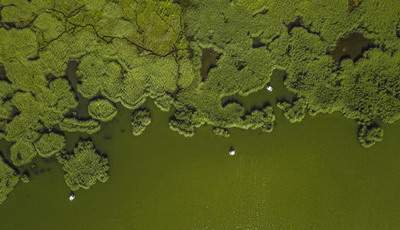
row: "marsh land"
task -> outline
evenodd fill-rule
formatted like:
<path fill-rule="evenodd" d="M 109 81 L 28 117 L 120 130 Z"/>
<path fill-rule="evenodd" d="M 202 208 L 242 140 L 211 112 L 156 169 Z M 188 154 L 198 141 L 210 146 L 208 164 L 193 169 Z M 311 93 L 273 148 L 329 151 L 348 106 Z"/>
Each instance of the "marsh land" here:
<path fill-rule="evenodd" d="M 400 199 L 396 198 L 400 188 L 398 142 L 400 111 L 400 2 L 396 0 L 217 0 L 0 0 L 0 216 L 0 229 L 12 230 L 39 229 L 136 229 L 140 230 L 167 229 L 263 230 L 270 229 L 398 229 Z"/>

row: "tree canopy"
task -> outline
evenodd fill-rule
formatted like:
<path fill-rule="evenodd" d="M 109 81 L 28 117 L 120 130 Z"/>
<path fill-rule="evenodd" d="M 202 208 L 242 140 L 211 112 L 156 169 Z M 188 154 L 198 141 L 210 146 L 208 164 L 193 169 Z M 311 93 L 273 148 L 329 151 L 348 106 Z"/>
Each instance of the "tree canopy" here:
<path fill-rule="evenodd" d="M 76 146 L 72 155 L 66 155 L 59 158 L 59 159 L 63 166 L 63 170 L 65 171 L 65 181 L 69 188 L 73 191 L 79 190 L 81 188 L 88 189 L 92 186 L 98 182 L 105 183 L 109 177 L 108 172 L 109 168 L 109 164 L 108 159 L 104 156 L 99 154 L 94 145 L 91 141 L 80 141 Z"/>

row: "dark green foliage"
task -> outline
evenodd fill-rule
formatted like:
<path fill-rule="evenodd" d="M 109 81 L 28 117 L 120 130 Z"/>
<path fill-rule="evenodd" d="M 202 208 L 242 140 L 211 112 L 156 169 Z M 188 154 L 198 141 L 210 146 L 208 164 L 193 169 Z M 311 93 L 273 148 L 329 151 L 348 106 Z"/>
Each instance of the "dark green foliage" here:
<path fill-rule="evenodd" d="M 170 118 L 169 125 L 171 129 L 186 137 L 190 137 L 194 135 L 195 131 L 195 129 L 201 126 L 202 124 L 197 112 L 191 108 L 187 107 L 185 107 L 175 111 L 174 115 Z"/>
<path fill-rule="evenodd" d="M 108 173 L 109 167 L 108 159 L 100 154 L 96 151 L 95 147 L 91 141 L 80 141 L 74 149 L 73 155 L 67 155 L 59 158 L 59 162 L 63 164 L 63 169 L 65 172 L 65 181 L 69 188 L 73 191 L 79 190 L 81 188 L 88 189 L 99 181 L 100 182 L 105 183 L 109 177 Z"/>
<path fill-rule="evenodd" d="M 115 106 L 109 101 L 105 99 L 96 99 L 98 100 L 91 101 L 88 107 L 88 110 L 91 117 L 100 121 L 106 122 L 112 120 L 117 114 L 117 110 Z"/>
<path fill-rule="evenodd" d="M 304 118 L 306 114 L 307 110 L 307 103 L 304 98 L 300 98 L 291 103 L 289 103 L 285 101 L 280 102 L 276 105 L 283 111 L 284 116 L 292 123 L 301 122 Z"/>
<path fill-rule="evenodd" d="M 3 161 L 2 157 L 0 157 L 0 204 L 4 202 L 6 199 L 9 193 L 13 190 L 15 186 L 18 182 L 19 178 L 15 171 L 10 167 Z"/>
<path fill-rule="evenodd" d="M 383 138 L 384 132 L 382 128 L 374 125 L 360 125 L 358 132 L 358 139 L 360 143 L 363 147 L 368 148 L 374 145 L 375 143 L 380 142 L 384 139 Z"/>
<path fill-rule="evenodd" d="M 142 134 L 145 130 L 148 125 L 150 125 L 151 121 L 151 115 L 150 110 L 149 110 L 146 108 L 141 108 L 137 109 L 133 112 L 131 117 L 132 133 L 133 135 L 138 136 Z"/>
<path fill-rule="evenodd" d="M 45 133 L 40 137 L 38 141 L 34 143 L 34 146 L 38 154 L 42 157 L 48 158 L 56 154 L 61 152 L 65 147 L 66 143 L 64 136 L 54 133 Z"/>
<path fill-rule="evenodd" d="M 256 129 L 260 129 L 264 132 L 272 132 L 272 131 L 274 127 L 274 123 L 276 118 L 274 114 L 273 113 L 273 108 L 267 105 L 264 109 L 260 110 L 255 110 L 251 112 L 251 113 L 245 116 L 243 121 L 242 128 L 255 130 Z"/>
<path fill-rule="evenodd" d="M 348 117 L 366 122 L 370 122 L 376 120 L 382 120 L 387 123 L 393 123 L 400 119 L 400 52 L 394 53 L 393 56 L 377 49 L 373 49 L 365 54 L 365 58 L 355 63 L 348 61 L 344 62 L 342 66 L 343 70 L 342 90 L 341 92 L 344 114 Z"/>

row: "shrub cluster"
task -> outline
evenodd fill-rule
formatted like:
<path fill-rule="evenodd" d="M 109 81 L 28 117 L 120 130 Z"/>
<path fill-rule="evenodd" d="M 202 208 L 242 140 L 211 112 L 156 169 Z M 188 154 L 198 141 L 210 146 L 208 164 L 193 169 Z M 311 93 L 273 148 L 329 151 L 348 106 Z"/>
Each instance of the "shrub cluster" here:
<path fill-rule="evenodd" d="M 254 130 L 256 129 L 260 129 L 264 132 L 268 133 L 273 131 L 275 120 L 276 118 L 273 112 L 273 107 L 269 106 L 265 106 L 262 110 L 258 110 L 258 109 L 252 111 L 251 113 L 246 115 L 243 120 L 242 124 L 242 128 Z"/>
<path fill-rule="evenodd" d="M 66 141 L 64 136 L 59 134 L 53 133 L 44 133 L 39 139 L 39 140 L 34 143 L 34 146 L 37 152 L 41 157 L 48 158 L 53 156 L 56 154 L 60 153 L 64 149 L 66 145 Z"/>
<path fill-rule="evenodd" d="M 109 164 L 108 159 L 104 156 L 100 155 L 96 150 L 94 144 L 90 141 L 80 141 L 76 146 L 72 155 L 66 155 L 58 158 L 60 162 L 63 166 L 63 170 L 65 171 L 65 181 L 69 188 L 73 191 L 79 190 L 81 188 L 88 189 L 99 181 L 100 182 L 105 183 L 109 177 L 108 172 L 109 168 Z"/>
<path fill-rule="evenodd" d="M 89 115 L 93 118 L 104 122 L 111 121 L 117 114 L 117 110 L 115 106 L 111 102 L 106 99 L 98 99 L 90 102 L 88 109 Z"/>
<path fill-rule="evenodd" d="M 138 136 L 142 134 L 145 130 L 148 125 L 150 125 L 151 121 L 151 111 L 146 108 L 138 108 L 140 109 L 136 109 L 132 114 L 131 119 L 132 131 L 133 135 Z"/>
<path fill-rule="evenodd" d="M 358 132 L 358 139 L 360 143 L 363 147 L 368 148 L 372 146 L 378 142 L 381 142 L 383 139 L 384 132 L 382 128 L 375 125 L 366 125 L 362 124 L 364 125 L 360 125 Z"/>
<path fill-rule="evenodd" d="M 305 99 L 304 98 L 300 98 L 291 103 L 289 103 L 285 101 L 280 102 L 276 105 L 283 111 L 284 116 L 292 123 L 301 122 L 304 118 L 306 114 L 307 110 L 307 103 Z"/>
<path fill-rule="evenodd" d="M 195 129 L 201 126 L 202 124 L 197 112 L 192 108 L 188 107 L 183 107 L 183 108 L 176 110 L 174 114 L 170 119 L 169 124 L 170 129 L 177 132 L 182 135 L 186 137 L 192 137 L 195 133 Z"/>
<path fill-rule="evenodd" d="M 15 186 L 18 182 L 19 181 L 19 177 L 14 170 L 10 167 L 3 161 L 2 157 L 0 157 L 0 204 L 4 202 L 6 199 L 9 193 L 13 190 Z"/>
<path fill-rule="evenodd" d="M 214 127 L 213 126 L 212 131 L 215 135 L 225 137 L 229 137 L 230 135 L 230 133 L 228 129 L 220 127 Z"/>
<path fill-rule="evenodd" d="M 100 131 L 101 127 L 100 123 L 98 121 L 94 120 L 82 120 L 75 118 L 64 118 L 62 122 L 58 125 L 62 131 L 69 132 L 80 132 L 89 134 L 93 134 L 99 131 Z"/>
<path fill-rule="evenodd" d="M 32 160 L 37 154 L 37 152 L 34 146 L 31 142 L 27 141 L 19 140 L 11 146 L 10 151 L 11 159 L 13 164 L 17 166 L 21 166 L 30 163 Z"/>

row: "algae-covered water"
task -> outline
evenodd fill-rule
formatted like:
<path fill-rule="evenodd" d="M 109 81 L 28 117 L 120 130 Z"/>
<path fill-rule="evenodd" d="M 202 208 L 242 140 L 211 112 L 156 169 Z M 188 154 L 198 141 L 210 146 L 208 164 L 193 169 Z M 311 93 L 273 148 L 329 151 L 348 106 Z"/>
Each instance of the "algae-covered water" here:
<path fill-rule="evenodd" d="M 153 122 L 141 137 L 133 137 L 129 131 L 129 113 L 122 111 L 115 120 L 104 125 L 104 129 L 94 137 L 97 146 L 109 156 L 111 167 L 111 178 L 107 183 L 95 185 L 90 191 L 78 191 L 76 201 L 70 202 L 67 198 L 69 192 L 63 181 L 63 175 L 60 167 L 51 163 L 43 163 L 49 170 L 32 178 L 29 184 L 20 184 L 0 208 L 0 230 L 9 230 L 180 230 L 266 230 L 270 229 L 289 230 L 295 229 L 342 230 L 367 229 L 375 230 L 398 229 L 400 225 L 400 156 L 398 135 L 400 131 L 399 125 L 386 128 L 385 140 L 370 149 L 361 148 L 355 138 L 356 124 L 337 115 L 326 115 L 310 117 L 300 124 L 289 124 L 278 112 L 278 123 L 273 133 L 266 134 L 255 131 L 233 130 L 230 138 L 213 136 L 208 128 L 201 128 L 193 138 L 185 138 L 170 130 L 167 123 L 168 115 L 153 109 Z M 237 149 L 237 156 L 228 156 L 227 151 L 231 145 Z"/>

